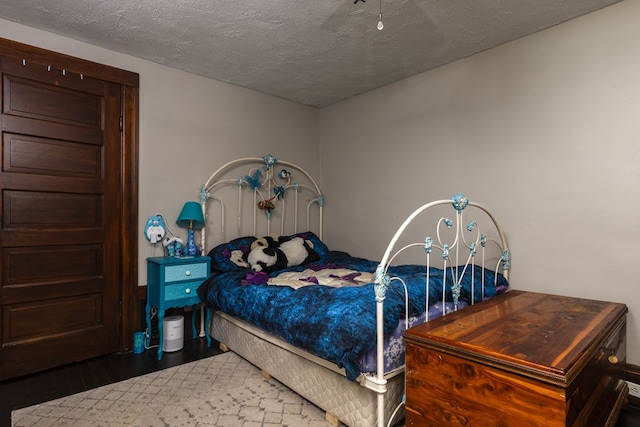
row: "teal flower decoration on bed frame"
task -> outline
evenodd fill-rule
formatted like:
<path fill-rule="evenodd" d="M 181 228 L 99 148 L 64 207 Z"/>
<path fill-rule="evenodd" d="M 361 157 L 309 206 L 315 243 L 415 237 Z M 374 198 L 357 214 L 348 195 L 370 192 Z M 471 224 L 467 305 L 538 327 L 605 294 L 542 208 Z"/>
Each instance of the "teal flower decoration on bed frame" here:
<path fill-rule="evenodd" d="M 431 237 L 426 237 L 424 243 L 424 249 L 427 254 L 429 254 L 432 252 L 433 240 Z"/>
<path fill-rule="evenodd" d="M 244 177 L 244 181 L 248 184 L 251 189 L 255 191 L 256 190 L 262 186 L 262 183 L 260 182 L 261 172 L 260 170 L 255 170 L 253 174 L 254 175 L 247 175 Z"/>
<path fill-rule="evenodd" d="M 390 282 L 390 277 L 385 273 L 385 269 L 382 265 L 378 265 L 375 272 L 374 287 L 375 298 L 376 302 L 383 302 L 386 297 L 386 292 L 389 286 Z"/>
<path fill-rule="evenodd" d="M 283 199 L 285 195 L 285 187 L 283 184 L 282 186 L 278 186 L 274 187 L 273 191 L 277 199 Z"/>
<path fill-rule="evenodd" d="M 267 169 L 273 167 L 278 161 L 276 157 L 272 155 L 267 155 L 263 157 L 263 160 L 265 164 L 265 169 Z"/>
<path fill-rule="evenodd" d="M 459 213 L 466 208 L 469 202 L 467 198 L 463 193 L 459 192 L 454 195 L 452 199 L 454 202 L 453 201 L 453 206 Z"/>
<path fill-rule="evenodd" d="M 509 270 L 510 266 L 510 251 L 509 249 L 505 249 L 503 252 L 501 259 L 503 270 Z"/>
<path fill-rule="evenodd" d="M 475 256 L 477 251 L 477 247 L 476 242 L 471 242 L 469 246 L 470 253 L 473 258 Z"/>

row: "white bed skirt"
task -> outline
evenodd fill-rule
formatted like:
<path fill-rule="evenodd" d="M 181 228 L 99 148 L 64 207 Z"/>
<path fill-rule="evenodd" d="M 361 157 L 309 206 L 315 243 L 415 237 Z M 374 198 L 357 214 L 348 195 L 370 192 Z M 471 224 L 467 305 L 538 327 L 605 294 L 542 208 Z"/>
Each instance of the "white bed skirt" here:
<path fill-rule="evenodd" d="M 232 316 L 216 311 L 212 317 L 209 331 L 212 338 L 216 340 L 264 371 L 303 397 L 349 426 L 356 427 L 372 427 L 377 425 L 377 394 L 356 382 L 347 380 L 342 369 L 331 363 L 294 347 L 282 340 L 265 332 L 258 328 Z M 387 391 L 385 395 L 385 425 L 388 425 L 389 418 L 402 400 L 404 389 L 404 371 L 398 371 L 387 378 Z M 404 406 L 396 412 L 392 425 L 404 419 Z"/>

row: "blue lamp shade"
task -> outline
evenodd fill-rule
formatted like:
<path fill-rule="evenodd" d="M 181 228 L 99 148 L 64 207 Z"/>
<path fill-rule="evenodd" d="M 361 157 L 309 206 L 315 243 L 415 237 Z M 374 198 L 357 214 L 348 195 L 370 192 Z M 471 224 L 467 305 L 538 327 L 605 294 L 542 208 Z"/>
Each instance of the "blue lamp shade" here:
<path fill-rule="evenodd" d="M 202 208 L 200 204 L 194 201 L 186 202 L 181 212 L 176 221 L 177 225 L 184 228 L 200 229 L 205 226 L 205 222 L 204 217 L 202 212 Z"/>

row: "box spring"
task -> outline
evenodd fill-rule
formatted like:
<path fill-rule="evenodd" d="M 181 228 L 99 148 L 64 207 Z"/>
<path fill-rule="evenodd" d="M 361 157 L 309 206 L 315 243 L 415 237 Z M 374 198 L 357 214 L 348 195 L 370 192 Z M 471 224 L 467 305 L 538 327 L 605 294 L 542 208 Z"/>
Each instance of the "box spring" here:
<path fill-rule="evenodd" d="M 218 311 L 213 313 L 210 328 L 211 337 L 267 373 L 303 397 L 349 426 L 358 427 L 373 426 L 377 425 L 377 393 L 364 387 L 360 383 L 347 380 L 342 369 L 333 364 L 294 347 L 282 340 L 248 323 Z M 385 424 L 403 398 L 404 384 L 404 370 L 394 372 L 387 377 L 387 391 L 385 395 Z M 404 406 L 395 415 L 394 423 L 404 419 Z"/>

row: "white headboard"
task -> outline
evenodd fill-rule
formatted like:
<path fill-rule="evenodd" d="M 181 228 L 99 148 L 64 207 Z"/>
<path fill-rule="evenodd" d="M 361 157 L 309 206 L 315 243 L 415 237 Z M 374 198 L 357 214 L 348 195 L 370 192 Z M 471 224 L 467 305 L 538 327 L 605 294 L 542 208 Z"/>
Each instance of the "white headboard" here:
<path fill-rule="evenodd" d="M 225 242 L 235 237 L 248 236 L 259 237 L 272 234 L 286 235 L 304 231 L 313 231 L 322 240 L 323 228 L 323 213 L 324 197 L 314 178 L 301 167 L 293 163 L 279 160 L 271 154 L 260 158 L 243 158 L 231 161 L 217 169 L 204 183 L 200 191 L 200 199 L 206 224 L 201 231 L 201 244 L 205 252 L 217 244 Z"/>

